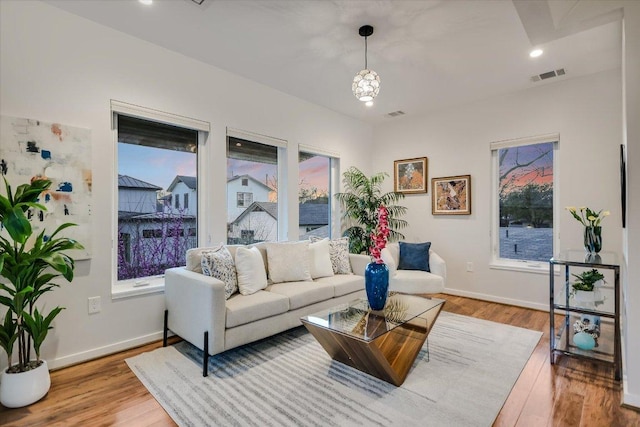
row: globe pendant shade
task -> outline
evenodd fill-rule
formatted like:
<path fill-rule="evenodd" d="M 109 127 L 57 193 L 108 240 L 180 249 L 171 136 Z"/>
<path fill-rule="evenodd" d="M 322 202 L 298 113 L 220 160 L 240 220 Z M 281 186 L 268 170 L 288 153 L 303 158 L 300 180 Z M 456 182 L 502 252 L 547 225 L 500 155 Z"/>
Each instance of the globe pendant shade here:
<path fill-rule="evenodd" d="M 380 87 L 380 79 L 378 75 L 374 70 L 364 69 L 357 73 L 353 80 L 352 87 L 352 91 L 358 100 L 365 102 L 373 100 L 378 95 Z"/>

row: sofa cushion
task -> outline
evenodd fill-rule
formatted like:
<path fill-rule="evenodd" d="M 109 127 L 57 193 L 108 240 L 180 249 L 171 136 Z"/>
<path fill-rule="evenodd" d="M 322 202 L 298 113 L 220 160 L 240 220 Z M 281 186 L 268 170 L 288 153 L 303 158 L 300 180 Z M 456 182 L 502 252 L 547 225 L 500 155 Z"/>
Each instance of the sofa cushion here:
<path fill-rule="evenodd" d="M 315 282 L 300 281 L 300 282 L 275 283 L 267 287 L 267 291 L 284 296 L 289 298 L 289 304 L 290 310 L 292 310 L 318 302 L 333 298 L 334 294 L 334 286 L 331 284 Z"/>
<path fill-rule="evenodd" d="M 397 264 L 392 254 L 391 250 L 387 247 L 385 247 L 381 252 L 381 257 L 383 261 L 387 266 L 389 270 L 389 277 L 393 277 L 394 276 L 397 269 Z"/>
<path fill-rule="evenodd" d="M 352 274 L 351 264 L 349 258 L 349 240 L 346 236 L 342 238 L 329 240 L 329 247 L 330 257 L 334 274 Z M 309 240 L 312 242 L 322 240 L 318 237 L 312 235 Z"/>
<path fill-rule="evenodd" d="M 259 291 L 253 294 L 247 295 L 235 294 L 226 301 L 226 328 L 230 328 L 283 313 L 289 311 L 289 299 L 281 295 L 264 291 Z"/>
<path fill-rule="evenodd" d="M 202 260 L 202 253 L 208 251 L 216 251 L 220 249 L 225 244 L 221 243 L 219 245 L 210 247 L 200 247 L 188 249 L 186 253 L 186 269 L 194 272 L 202 274 L 203 273 L 201 264 Z"/>
<path fill-rule="evenodd" d="M 238 291 L 238 287 L 236 271 L 233 259 L 226 247 L 222 246 L 216 250 L 204 251 L 202 253 L 202 259 L 201 261 L 203 274 L 207 276 L 213 277 L 225 283 L 225 298 L 229 299 L 231 295 Z"/>
<path fill-rule="evenodd" d="M 249 248 L 243 247 L 236 248 L 235 260 L 235 264 L 237 275 L 239 292 L 243 295 L 249 295 L 254 293 L 267 287 L 267 278 L 262 256 L 258 248 L 254 247 Z"/>
<path fill-rule="evenodd" d="M 414 294 L 443 292 L 444 286 L 444 279 L 440 276 L 430 273 L 418 270 L 397 270 L 396 275 L 392 278 L 390 278 L 389 291 L 393 291 Z"/>
<path fill-rule="evenodd" d="M 316 283 L 328 284 L 334 286 L 334 297 L 342 296 L 365 288 L 364 277 L 357 275 L 335 275 L 335 276 L 320 278 L 315 280 Z"/>
<path fill-rule="evenodd" d="M 266 243 L 267 251 L 269 277 L 273 283 L 307 281 L 311 281 L 311 277 L 309 267 L 309 241 L 300 241 L 298 242 Z"/>
<path fill-rule="evenodd" d="M 321 239 L 323 240 L 316 241 L 309 244 L 310 262 L 310 272 L 312 279 L 324 277 L 333 276 L 334 274 L 330 256 L 330 248 L 329 239 Z"/>
<path fill-rule="evenodd" d="M 418 243 L 412 243 L 400 242 L 399 245 L 400 251 L 398 269 L 401 270 L 419 270 L 428 272 L 430 271 L 429 264 L 429 250 L 432 242 Z"/>

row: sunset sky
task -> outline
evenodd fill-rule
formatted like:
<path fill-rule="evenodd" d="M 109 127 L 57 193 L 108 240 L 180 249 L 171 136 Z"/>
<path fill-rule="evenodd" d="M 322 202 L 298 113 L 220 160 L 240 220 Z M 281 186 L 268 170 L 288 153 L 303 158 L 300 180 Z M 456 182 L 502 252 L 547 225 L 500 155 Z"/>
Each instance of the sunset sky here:
<path fill-rule="evenodd" d="M 506 177 L 501 183 L 514 179 L 513 183 L 518 186 L 525 185 L 529 183 L 544 184 L 553 183 L 553 143 L 545 143 L 511 148 L 507 149 L 508 153 L 504 160 L 500 166 L 500 174 L 501 176 L 507 171 L 518 164 L 525 164 L 533 160 L 542 155 L 543 156 L 530 165 L 522 168 L 517 168 Z M 505 149 L 499 150 L 499 156 L 502 154 Z"/>
<path fill-rule="evenodd" d="M 195 176 L 196 172 L 196 155 L 192 153 L 121 143 L 118 146 L 118 168 L 119 174 L 126 175 L 166 189 L 171 183 L 176 175 Z M 308 187 L 315 187 L 325 192 L 328 188 L 328 180 L 329 160 L 325 157 L 317 156 L 300 163 L 300 178 Z M 236 175 L 247 174 L 264 183 L 266 176 L 272 177 L 276 175 L 276 165 L 258 163 L 228 159 L 227 178 Z"/>

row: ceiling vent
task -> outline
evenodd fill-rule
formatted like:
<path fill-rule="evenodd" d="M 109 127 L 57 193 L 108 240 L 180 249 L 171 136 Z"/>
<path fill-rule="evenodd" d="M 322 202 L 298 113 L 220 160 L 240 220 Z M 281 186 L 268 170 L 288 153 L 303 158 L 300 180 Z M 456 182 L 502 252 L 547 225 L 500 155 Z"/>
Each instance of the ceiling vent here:
<path fill-rule="evenodd" d="M 560 69 L 554 70 L 537 75 L 532 76 L 531 79 L 532 82 L 537 82 L 543 80 L 544 80 L 555 77 L 566 75 L 564 67 Z"/>
<path fill-rule="evenodd" d="M 396 110 L 398 111 L 391 112 L 386 114 L 386 116 L 391 117 L 395 117 L 403 115 L 406 113 L 400 110 Z"/>

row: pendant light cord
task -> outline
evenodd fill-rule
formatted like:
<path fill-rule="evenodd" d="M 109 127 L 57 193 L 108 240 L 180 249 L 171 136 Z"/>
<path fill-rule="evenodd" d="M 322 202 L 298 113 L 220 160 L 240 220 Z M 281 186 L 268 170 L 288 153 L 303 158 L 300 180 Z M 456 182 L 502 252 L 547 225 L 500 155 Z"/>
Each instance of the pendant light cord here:
<path fill-rule="evenodd" d="M 365 36 L 365 69 L 368 69 L 367 56 L 367 36 Z"/>

